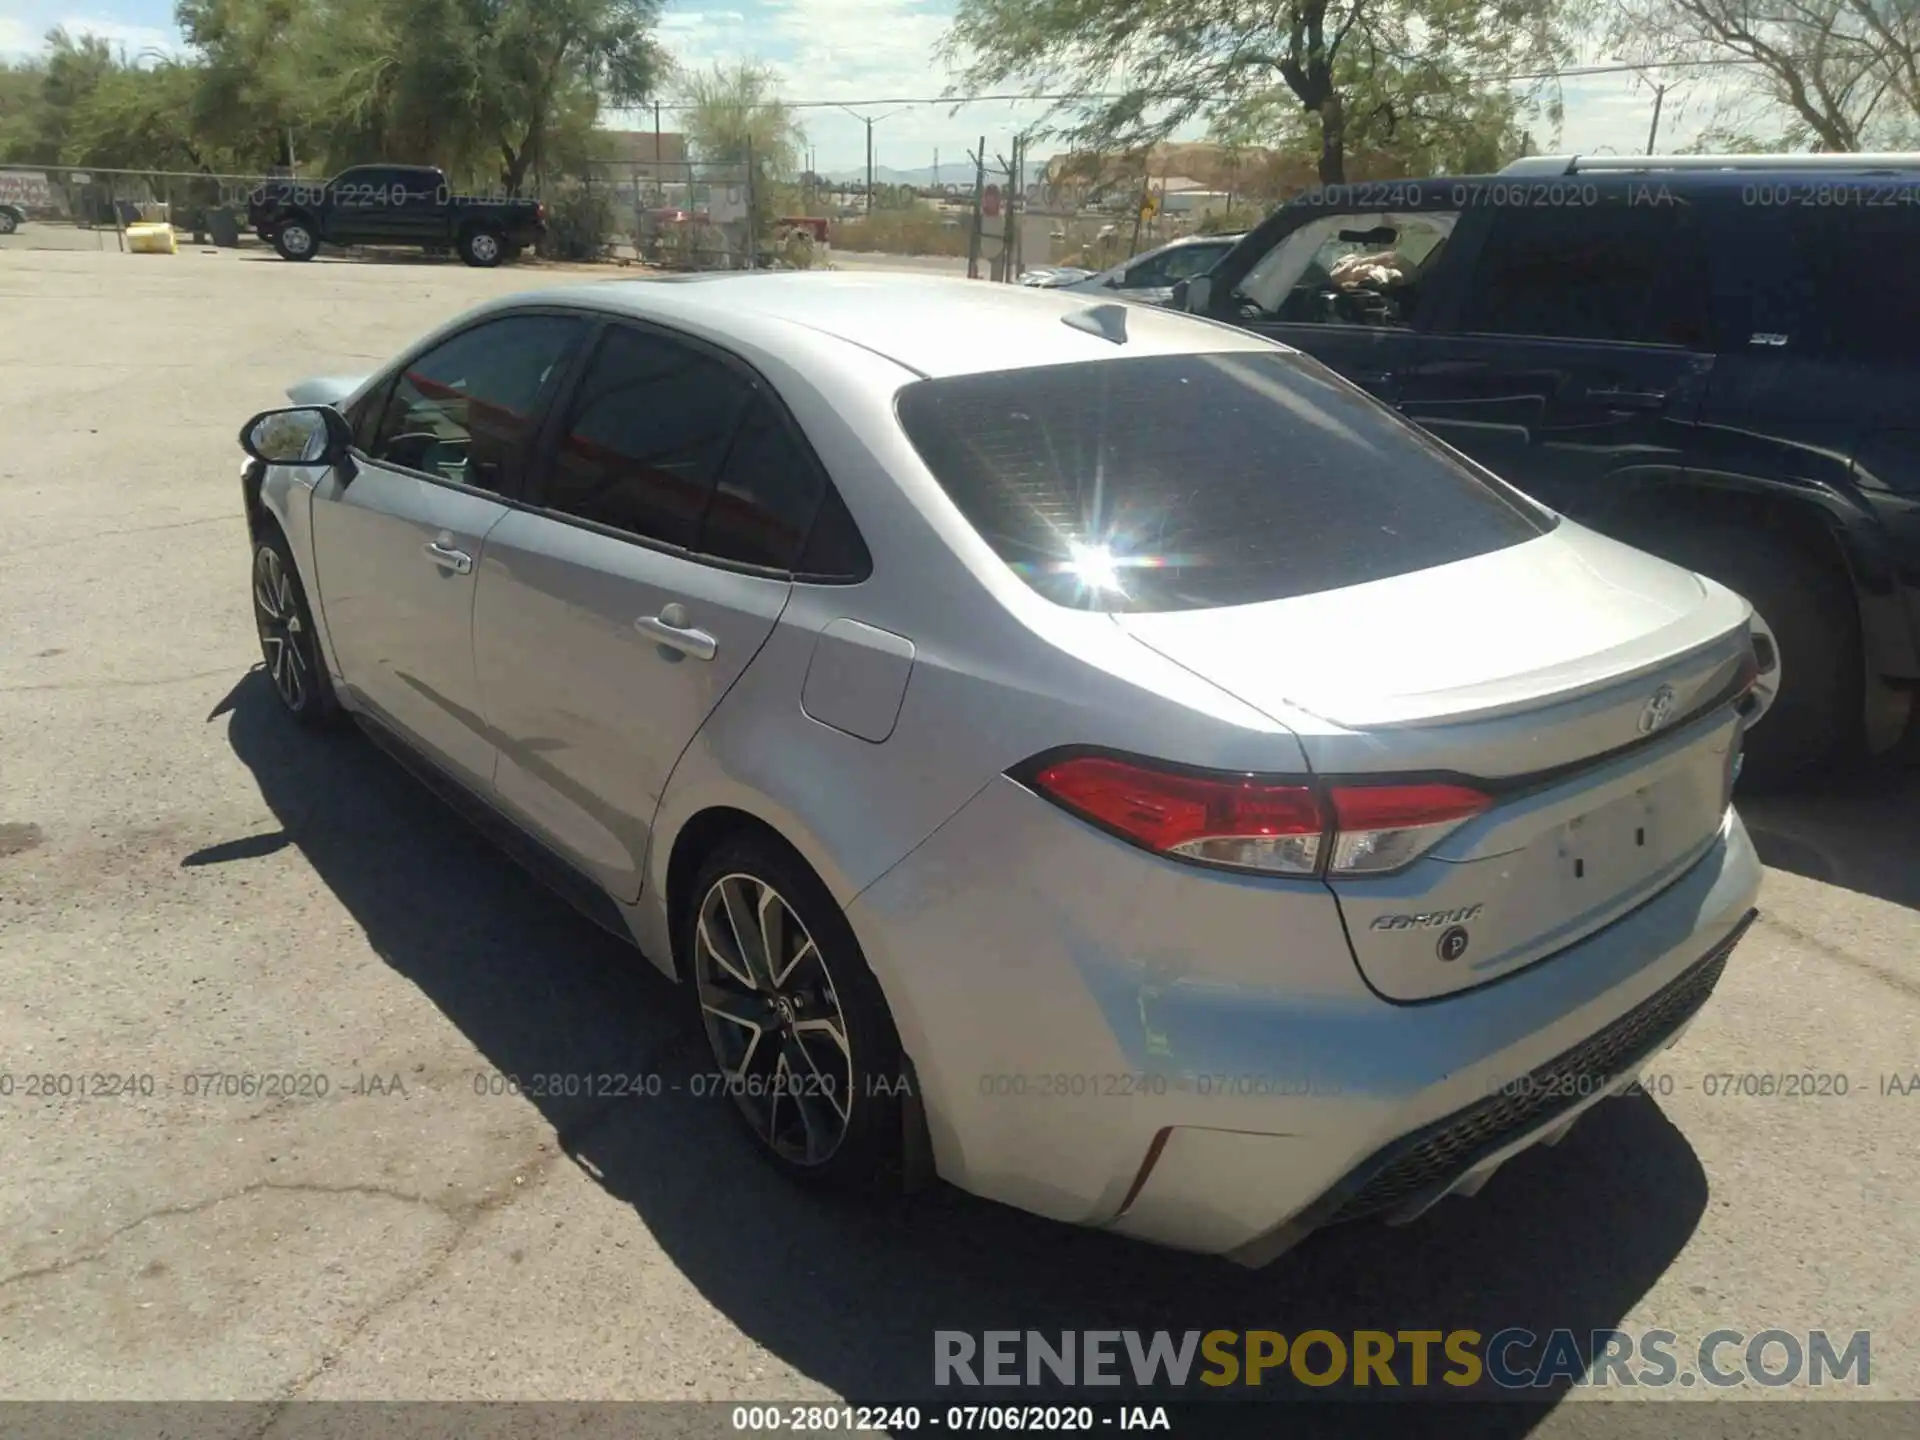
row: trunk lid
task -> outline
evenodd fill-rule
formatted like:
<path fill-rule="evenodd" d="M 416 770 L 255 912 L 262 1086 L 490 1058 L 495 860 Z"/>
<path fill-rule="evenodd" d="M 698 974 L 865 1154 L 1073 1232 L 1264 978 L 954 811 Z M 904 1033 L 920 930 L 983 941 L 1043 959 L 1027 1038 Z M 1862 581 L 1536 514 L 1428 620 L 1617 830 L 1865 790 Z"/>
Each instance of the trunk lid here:
<path fill-rule="evenodd" d="M 1392 1000 L 1423 1000 L 1495 979 L 1570 946 L 1656 894 L 1704 855 L 1724 825 L 1742 721 L 1729 701 L 1749 648 L 1747 603 L 1723 587 L 1565 522 L 1541 539 L 1479 557 L 1347 589 L 1228 609 L 1114 616 L 1131 636 L 1294 728 L 1314 773 L 1364 783 L 1376 777 L 1445 777 L 1487 792 L 1493 802 L 1402 871 L 1331 879 L 1358 964 L 1373 988 Z"/>

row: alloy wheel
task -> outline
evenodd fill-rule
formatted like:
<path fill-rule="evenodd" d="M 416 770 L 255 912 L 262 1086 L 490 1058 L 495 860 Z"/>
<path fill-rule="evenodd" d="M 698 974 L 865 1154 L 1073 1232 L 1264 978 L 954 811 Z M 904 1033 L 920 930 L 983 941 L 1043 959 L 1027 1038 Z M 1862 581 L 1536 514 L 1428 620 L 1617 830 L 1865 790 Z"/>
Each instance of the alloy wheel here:
<path fill-rule="evenodd" d="M 753 875 L 733 872 L 714 881 L 701 901 L 694 926 L 693 971 L 707 1034 L 728 1091 L 759 1138 L 782 1159 L 809 1169 L 829 1161 L 846 1136 L 854 1093 L 854 1070 L 847 1024 L 826 959 L 793 909 L 773 887 Z"/>
<path fill-rule="evenodd" d="M 469 240 L 469 252 L 473 258 L 483 264 L 490 263 L 500 256 L 500 245 L 496 238 L 488 233 L 483 232 L 475 235 Z"/>
<path fill-rule="evenodd" d="M 311 249 L 312 239 L 310 232 L 303 226 L 296 224 L 286 226 L 281 233 L 283 242 L 289 252 L 298 255 L 307 253 Z"/>
<path fill-rule="evenodd" d="M 254 607 L 264 658 L 271 679 L 284 705 L 296 714 L 305 707 L 310 690 L 310 662 L 305 652 L 306 636 L 292 579 L 276 550 L 265 544 L 257 549 L 253 590 Z"/>

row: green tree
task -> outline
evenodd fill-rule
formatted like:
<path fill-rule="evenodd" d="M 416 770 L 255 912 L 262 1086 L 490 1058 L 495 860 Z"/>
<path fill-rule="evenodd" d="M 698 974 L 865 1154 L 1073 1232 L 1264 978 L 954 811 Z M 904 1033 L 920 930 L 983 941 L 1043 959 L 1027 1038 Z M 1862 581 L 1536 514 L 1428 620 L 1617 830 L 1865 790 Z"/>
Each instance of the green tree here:
<path fill-rule="evenodd" d="M 790 181 L 798 172 L 806 136 L 791 106 L 781 97 L 776 74 L 765 64 L 752 61 L 683 74 L 674 89 L 686 107 L 682 122 L 692 156 L 701 162 L 744 167 L 751 155 L 756 185 L 765 193 L 772 184 Z"/>
<path fill-rule="evenodd" d="M 263 156 L 285 159 L 290 130 L 306 169 L 319 160 L 329 170 L 380 159 L 440 165 L 461 182 L 492 181 L 518 191 L 535 169 L 556 154 L 578 149 L 600 105 L 633 106 L 651 95 L 667 63 L 654 38 L 660 0 L 217 0 L 180 0 L 179 23 L 204 64 L 198 115 L 200 124 Z"/>
<path fill-rule="evenodd" d="M 1057 131 L 1076 146 L 1112 151 L 1142 147 L 1200 119 L 1235 139 L 1314 144 L 1322 183 L 1344 181 L 1349 148 L 1398 148 L 1414 155 L 1446 152 L 1450 126 L 1475 133 L 1475 150 L 1519 144 L 1519 121 L 1530 109 L 1554 113 L 1551 85 L 1516 91 L 1501 77 L 1550 72 L 1568 64 L 1587 0 L 961 0 L 944 52 L 962 65 L 967 86 L 1025 85 L 1035 91 L 1114 97 L 1058 103 L 1053 114 Z"/>

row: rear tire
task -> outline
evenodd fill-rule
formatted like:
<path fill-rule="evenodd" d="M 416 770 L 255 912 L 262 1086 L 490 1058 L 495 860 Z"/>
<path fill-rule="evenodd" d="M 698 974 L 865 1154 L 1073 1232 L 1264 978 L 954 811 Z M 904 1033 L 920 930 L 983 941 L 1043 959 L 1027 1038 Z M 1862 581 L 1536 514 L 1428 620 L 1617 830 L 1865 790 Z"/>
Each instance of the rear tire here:
<path fill-rule="evenodd" d="M 273 232 L 272 243 L 276 251 L 284 259 L 295 261 L 309 261 L 317 254 L 319 247 L 317 236 L 310 225 L 303 220 L 294 220 L 281 225 Z"/>
<path fill-rule="evenodd" d="M 797 1182 L 862 1191 L 897 1187 L 906 1083 L 900 1042 L 887 1004 L 844 915 L 822 882 L 793 852 L 766 835 L 747 834 L 723 841 L 699 868 L 678 921 L 677 949 L 714 1064 L 712 1088 L 748 1129 L 760 1154 Z"/>
<path fill-rule="evenodd" d="M 1744 739 L 1743 786 L 1755 790 L 1776 787 L 1816 770 L 1856 760 L 1865 749 L 1865 666 L 1858 610 L 1849 576 L 1844 570 L 1776 532 L 1750 524 L 1689 517 L 1678 524 L 1640 526 L 1622 538 L 1727 585 L 1747 599 L 1771 630 L 1778 648 L 1781 682 L 1778 698 Z"/>
<path fill-rule="evenodd" d="M 4 211 L 0 211 L 0 235 L 9 235 L 15 233 L 18 227 L 18 222 L 12 214 Z"/>

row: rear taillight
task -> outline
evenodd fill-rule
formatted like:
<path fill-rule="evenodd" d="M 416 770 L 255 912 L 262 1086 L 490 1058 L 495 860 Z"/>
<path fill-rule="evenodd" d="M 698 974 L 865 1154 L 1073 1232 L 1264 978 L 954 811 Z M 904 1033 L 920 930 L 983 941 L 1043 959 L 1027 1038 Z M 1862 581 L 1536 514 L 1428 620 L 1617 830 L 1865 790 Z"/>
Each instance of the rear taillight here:
<path fill-rule="evenodd" d="M 1449 783 L 1407 782 L 1323 786 L 1303 780 L 1177 769 L 1139 760 L 1103 755 L 1081 755 L 1031 766 L 1022 777 L 1040 794 L 1078 815 L 1142 847 L 1170 857 L 1241 870 L 1301 876 L 1324 874 L 1330 878 L 1381 874 L 1404 867 L 1493 801 L 1480 791 Z"/>
<path fill-rule="evenodd" d="M 1333 786 L 1330 792 L 1335 816 L 1335 831 L 1329 863 L 1329 875 L 1379 874 L 1399 869 L 1425 853 L 1462 823 L 1488 808 L 1492 802 L 1487 794 L 1453 783 L 1416 783 Z"/>
<path fill-rule="evenodd" d="M 1309 875 L 1318 869 L 1326 827 L 1324 812 L 1314 791 L 1303 784 L 1271 782 L 1250 776 L 1189 773 L 1152 768 L 1129 760 L 1084 755 L 1047 765 L 1033 774 L 1033 786 L 1047 797 L 1135 843 L 1164 854 L 1237 868 Z"/>

